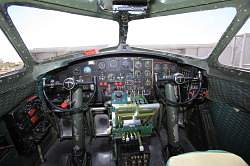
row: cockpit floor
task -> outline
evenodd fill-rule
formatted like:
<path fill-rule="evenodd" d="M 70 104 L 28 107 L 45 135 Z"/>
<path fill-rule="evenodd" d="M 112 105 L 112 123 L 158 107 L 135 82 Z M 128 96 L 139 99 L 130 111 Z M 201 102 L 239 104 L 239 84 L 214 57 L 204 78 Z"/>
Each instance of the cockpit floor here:
<path fill-rule="evenodd" d="M 115 166 L 115 163 L 112 157 L 112 143 L 108 137 L 96 137 L 98 138 L 93 138 L 91 142 L 87 144 L 87 148 L 91 155 L 92 161 L 92 166 Z M 40 165 L 43 166 L 66 166 L 67 164 L 68 155 L 69 155 L 72 149 L 72 141 L 70 140 L 66 140 L 62 142 L 56 142 L 50 149 L 45 156 L 46 158 L 46 162 Z M 152 136 L 150 139 L 150 143 L 149 148 L 151 153 L 151 157 L 150 166 L 157 165 L 157 166 L 161 166 L 165 165 L 164 162 L 164 158 L 160 149 L 162 149 L 162 145 L 161 142 L 157 136 Z"/>

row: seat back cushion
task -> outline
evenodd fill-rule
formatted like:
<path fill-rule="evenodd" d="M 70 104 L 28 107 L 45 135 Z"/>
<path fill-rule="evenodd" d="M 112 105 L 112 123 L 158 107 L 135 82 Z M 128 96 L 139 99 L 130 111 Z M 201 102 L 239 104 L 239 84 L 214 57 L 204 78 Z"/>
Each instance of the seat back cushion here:
<path fill-rule="evenodd" d="M 230 153 L 222 151 L 209 151 L 205 152 L 195 152 L 187 153 L 176 156 L 171 157 L 168 161 L 167 164 L 167 166 L 248 166 L 248 164 L 240 157 L 232 153 Z"/>

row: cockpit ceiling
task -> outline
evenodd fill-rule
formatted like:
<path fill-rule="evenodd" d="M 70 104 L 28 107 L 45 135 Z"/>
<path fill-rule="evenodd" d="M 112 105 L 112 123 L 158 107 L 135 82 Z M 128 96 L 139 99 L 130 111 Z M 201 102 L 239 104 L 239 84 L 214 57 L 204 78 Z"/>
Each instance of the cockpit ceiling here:
<path fill-rule="evenodd" d="M 241 1 L 227 0 L 172 0 L 149 0 L 149 11 L 147 17 L 153 17 L 163 15 L 167 15 L 177 13 L 181 13 L 194 11 L 211 9 L 218 8 L 222 7 L 235 6 L 239 5 Z M 2 0 L 0 3 L 4 4 L 5 3 L 11 3 L 9 4 L 18 3 L 22 3 L 20 4 L 26 3 L 30 4 L 41 5 L 45 8 L 57 7 L 60 6 L 60 9 L 63 10 L 69 7 L 72 11 L 74 10 L 78 10 L 85 15 L 89 15 L 94 16 L 93 13 L 97 17 L 105 18 L 109 19 L 113 19 L 112 13 L 108 10 L 103 10 L 100 6 L 104 5 L 109 8 L 112 4 L 112 0 L 70 0 L 72 1 L 64 0 L 16 0 L 18 1 L 12 0 Z"/>

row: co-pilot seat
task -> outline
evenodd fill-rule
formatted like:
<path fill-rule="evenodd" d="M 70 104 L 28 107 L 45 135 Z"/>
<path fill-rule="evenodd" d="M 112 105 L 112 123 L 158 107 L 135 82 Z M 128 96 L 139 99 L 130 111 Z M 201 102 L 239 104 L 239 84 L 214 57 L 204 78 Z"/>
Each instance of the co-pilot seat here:
<path fill-rule="evenodd" d="M 171 157 L 168 161 L 166 166 L 248 166 L 248 164 L 240 157 L 232 153 L 227 152 L 223 151 L 208 151 L 204 152 L 192 152 L 179 155 Z"/>

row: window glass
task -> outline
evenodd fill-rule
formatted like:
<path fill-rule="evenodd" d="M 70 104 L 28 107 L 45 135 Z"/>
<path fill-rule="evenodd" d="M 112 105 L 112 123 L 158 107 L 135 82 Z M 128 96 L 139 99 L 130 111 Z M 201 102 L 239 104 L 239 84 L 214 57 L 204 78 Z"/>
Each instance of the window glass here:
<path fill-rule="evenodd" d="M 187 56 L 193 56 L 203 58 L 208 56 L 211 52 L 219 40 L 226 29 L 232 21 L 236 13 L 235 8 L 222 8 L 219 9 L 204 11 L 165 16 L 152 18 L 132 21 L 129 23 L 128 40 L 128 44 L 139 47 L 168 51 L 176 53 Z"/>
<path fill-rule="evenodd" d="M 119 36 L 119 27 L 117 22 L 115 21 L 97 18 L 79 15 L 56 11 L 20 6 L 11 6 L 7 9 L 11 18 L 28 48 L 36 60 L 44 60 L 64 56 L 65 54 L 77 51 L 80 51 L 91 48 L 101 48 L 113 46 L 118 44 Z"/>
<path fill-rule="evenodd" d="M 5 35 L 2 31 L 1 29 L 0 32 L 0 75 L 3 75 L 7 73 L 22 69 L 24 65 L 23 62 L 20 57 L 17 53 L 16 51 Z"/>
<path fill-rule="evenodd" d="M 219 58 L 219 62 L 222 64 L 229 66 L 231 66 L 244 69 L 250 69 L 250 19 L 248 19 L 248 20 L 237 34 L 232 40 L 230 43 L 220 56 Z"/>

